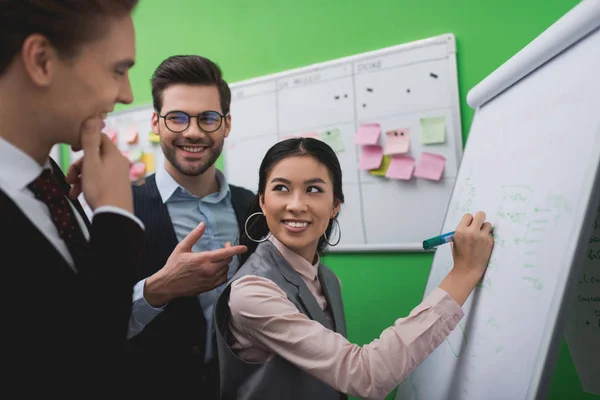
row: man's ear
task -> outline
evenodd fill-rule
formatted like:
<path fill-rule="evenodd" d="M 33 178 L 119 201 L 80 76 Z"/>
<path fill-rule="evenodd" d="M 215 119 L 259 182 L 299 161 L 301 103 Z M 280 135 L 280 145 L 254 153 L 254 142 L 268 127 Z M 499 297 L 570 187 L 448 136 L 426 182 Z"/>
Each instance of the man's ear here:
<path fill-rule="evenodd" d="M 159 120 L 158 113 L 155 111 L 154 111 L 151 118 L 151 127 L 154 134 L 159 135 Z"/>
<path fill-rule="evenodd" d="M 224 137 L 228 137 L 229 134 L 231 129 L 231 116 L 229 113 L 224 119 L 225 130 L 224 133 Z"/>
<path fill-rule="evenodd" d="M 60 62 L 58 53 L 46 37 L 40 34 L 32 34 L 24 40 L 21 50 L 21 55 L 23 66 L 32 82 L 38 86 L 43 87 L 47 87 L 51 85 L 54 76 L 59 62 Z"/>

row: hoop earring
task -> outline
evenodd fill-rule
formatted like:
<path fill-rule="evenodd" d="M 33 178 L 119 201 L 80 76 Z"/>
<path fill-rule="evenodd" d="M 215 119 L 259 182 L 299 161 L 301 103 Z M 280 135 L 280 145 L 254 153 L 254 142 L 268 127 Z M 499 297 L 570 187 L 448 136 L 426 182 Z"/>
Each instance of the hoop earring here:
<path fill-rule="evenodd" d="M 269 231 L 269 233 L 266 237 L 260 240 L 257 240 L 251 237 L 248 232 L 247 228 L 249 220 L 254 216 L 259 215 L 265 215 L 261 212 L 256 212 L 252 214 L 246 219 L 244 227 L 246 235 L 251 241 L 258 243 L 264 242 L 264 241 L 268 240 L 271 234 Z"/>
<path fill-rule="evenodd" d="M 339 244 L 341 240 L 341 229 L 338 221 L 337 218 L 333 218 L 332 221 L 337 225 L 337 229 L 339 233 L 339 235 L 338 240 L 334 243 L 330 243 L 326 234 L 326 233 L 323 234 L 324 240 L 328 245 L 333 247 Z M 333 227 L 332 230 L 333 232 Z"/>

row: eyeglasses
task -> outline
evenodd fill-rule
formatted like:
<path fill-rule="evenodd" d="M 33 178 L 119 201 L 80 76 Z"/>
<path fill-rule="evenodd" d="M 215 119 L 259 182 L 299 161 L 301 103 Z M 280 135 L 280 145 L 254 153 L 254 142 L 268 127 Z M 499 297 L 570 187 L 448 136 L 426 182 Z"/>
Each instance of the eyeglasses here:
<path fill-rule="evenodd" d="M 180 133 L 184 131 L 189 127 L 191 119 L 196 117 L 198 126 L 204 133 L 211 133 L 216 131 L 221 127 L 223 119 L 227 116 L 215 111 L 206 111 L 196 116 L 191 116 L 187 113 L 182 111 L 171 111 L 164 115 L 161 115 L 157 113 L 160 118 L 164 118 L 167 129 L 174 133 Z"/>

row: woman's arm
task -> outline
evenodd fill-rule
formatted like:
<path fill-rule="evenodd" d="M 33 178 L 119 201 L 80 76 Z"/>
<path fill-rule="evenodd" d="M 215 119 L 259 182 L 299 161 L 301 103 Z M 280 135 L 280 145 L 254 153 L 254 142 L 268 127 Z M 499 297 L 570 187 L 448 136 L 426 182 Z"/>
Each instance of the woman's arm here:
<path fill-rule="evenodd" d="M 362 347 L 351 343 L 341 335 L 330 330 L 299 312 L 295 305 L 288 300 L 286 295 L 273 281 L 255 276 L 245 276 L 233 283 L 229 302 L 232 316 L 232 332 L 237 342 L 243 344 L 251 343 L 256 349 L 246 348 L 248 354 L 275 353 L 338 390 L 352 396 L 373 399 L 383 399 L 446 338 L 463 316 L 460 306 L 442 289 L 437 288 L 405 318 L 400 318 L 377 339 Z M 264 361 L 255 358 L 246 361 Z"/>

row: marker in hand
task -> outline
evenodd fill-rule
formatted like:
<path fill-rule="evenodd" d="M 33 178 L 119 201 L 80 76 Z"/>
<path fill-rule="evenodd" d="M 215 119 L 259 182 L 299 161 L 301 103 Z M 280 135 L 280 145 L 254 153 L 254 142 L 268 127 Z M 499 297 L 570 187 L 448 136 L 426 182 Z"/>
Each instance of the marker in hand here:
<path fill-rule="evenodd" d="M 452 231 L 423 241 L 423 249 L 428 250 L 443 244 L 453 241 L 455 231 Z"/>

